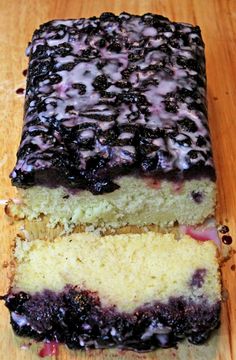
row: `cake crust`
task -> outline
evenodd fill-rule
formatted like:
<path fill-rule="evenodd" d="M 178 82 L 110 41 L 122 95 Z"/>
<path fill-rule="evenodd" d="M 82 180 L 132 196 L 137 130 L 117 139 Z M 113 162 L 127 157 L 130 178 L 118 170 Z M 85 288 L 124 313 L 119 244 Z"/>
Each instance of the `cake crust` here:
<path fill-rule="evenodd" d="M 74 20 L 55 20 L 42 25 L 35 32 L 28 48 L 29 64 L 25 104 L 24 124 L 21 142 L 17 156 L 17 163 L 11 175 L 13 185 L 25 188 L 36 184 L 56 187 L 60 185 L 88 190 L 95 194 L 113 191 L 118 188 L 114 178 L 118 175 L 135 172 L 144 175 L 167 179 L 199 178 L 203 176 L 214 179 L 215 175 L 213 165 L 207 120 L 206 98 L 205 94 L 206 86 L 204 48 L 199 27 L 188 24 L 172 22 L 162 16 L 150 14 L 138 16 L 123 13 L 118 16 L 110 13 L 105 13 L 98 17 Z"/>

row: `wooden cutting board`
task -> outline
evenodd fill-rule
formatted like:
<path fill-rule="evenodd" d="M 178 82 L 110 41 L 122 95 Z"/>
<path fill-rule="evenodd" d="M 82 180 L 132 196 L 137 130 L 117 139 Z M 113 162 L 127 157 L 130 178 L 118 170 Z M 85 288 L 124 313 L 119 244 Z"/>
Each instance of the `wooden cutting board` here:
<path fill-rule="evenodd" d="M 229 226 L 232 237 L 236 237 L 236 100 L 236 59 L 235 55 L 236 39 L 236 0 L 228 0 L 119 0 L 113 1 L 95 0 L 0 0 L 0 9 L 0 114 L 0 199 L 6 199 L 15 195 L 15 189 L 10 186 L 9 174 L 15 163 L 15 156 L 19 142 L 23 112 L 23 95 L 16 95 L 16 89 L 25 87 L 25 79 L 22 72 L 27 66 L 27 60 L 24 54 L 26 46 L 34 30 L 42 23 L 54 18 L 76 18 L 97 15 L 105 11 L 111 11 L 117 13 L 124 11 L 140 14 L 147 12 L 152 12 L 167 16 L 173 20 L 187 22 L 200 25 L 206 45 L 206 49 L 208 84 L 209 119 L 212 136 L 214 155 L 218 176 L 218 217 L 219 223 L 225 223 Z M 154 359 L 165 360 L 170 359 L 191 360 L 236 360 L 236 298 L 235 257 L 233 257 L 222 267 L 224 286 L 229 292 L 228 300 L 223 304 L 222 319 L 222 325 L 218 333 L 204 346 L 190 346 L 185 343 L 180 345 L 178 349 L 159 351 L 147 354 L 137 354 L 133 352 L 107 351 L 73 352 L 61 347 L 58 355 L 54 358 L 62 360 L 89 359 Z M 8 312 L 1 303 L 0 308 L 0 360 L 32 360 L 38 358 L 33 349 L 23 349 L 17 344 L 10 328 Z M 8 264 L 16 227 L 8 223 L 4 215 L 4 206 L 0 204 L 0 294 L 4 293 L 8 290 L 9 278 L 9 270 Z M 236 242 L 232 243 L 236 250 Z"/>

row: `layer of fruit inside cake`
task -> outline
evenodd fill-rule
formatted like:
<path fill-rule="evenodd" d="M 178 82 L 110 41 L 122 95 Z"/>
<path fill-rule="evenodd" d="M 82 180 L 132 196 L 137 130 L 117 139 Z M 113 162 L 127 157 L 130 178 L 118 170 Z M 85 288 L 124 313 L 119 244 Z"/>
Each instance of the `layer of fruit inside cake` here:
<path fill-rule="evenodd" d="M 70 348 L 79 349 L 116 347 L 141 351 L 152 350 L 156 348 L 173 346 L 185 337 L 192 343 L 197 344 L 204 342 L 209 336 L 212 330 L 219 325 L 221 289 L 216 245 L 212 241 L 198 242 L 185 234 L 179 241 L 171 234 L 160 234 L 149 232 L 144 234 L 111 235 L 102 237 L 87 233 L 70 235 L 58 238 L 50 242 L 39 240 L 29 241 L 18 239 L 16 244 L 15 253 L 17 264 L 11 289 L 4 299 L 11 315 L 11 323 L 16 334 L 33 338 L 40 341 L 55 341 L 67 344 Z"/>
<path fill-rule="evenodd" d="M 215 176 L 207 118 L 206 99 L 206 82 L 204 48 L 199 27 L 188 24 L 172 22 L 162 16 L 151 14 L 140 16 L 123 13 L 118 16 L 105 12 L 100 17 L 72 20 L 54 20 L 42 25 L 35 32 L 27 51 L 29 57 L 24 122 L 21 141 L 17 155 L 17 163 L 11 174 L 12 184 L 22 189 L 23 205 L 10 206 L 9 212 L 21 217 L 36 218 L 46 214 L 51 225 L 59 223 L 68 228 L 81 224 L 86 225 L 118 227 L 126 225 L 145 225 L 172 226 L 175 222 L 192 225 L 200 223 L 214 213 L 215 195 Z"/>

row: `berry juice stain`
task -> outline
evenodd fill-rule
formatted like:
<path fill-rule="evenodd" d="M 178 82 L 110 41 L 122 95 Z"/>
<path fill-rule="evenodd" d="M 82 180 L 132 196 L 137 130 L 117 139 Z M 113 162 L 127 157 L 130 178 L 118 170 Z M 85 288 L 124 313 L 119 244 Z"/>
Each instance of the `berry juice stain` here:
<path fill-rule="evenodd" d="M 222 242 L 226 245 L 230 245 L 232 242 L 232 237 L 228 235 L 224 235 L 222 238 Z"/>
<path fill-rule="evenodd" d="M 18 88 L 16 91 L 16 94 L 21 95 L 23 95 L 25 91 L 26 90 L 22 88 Z"/>

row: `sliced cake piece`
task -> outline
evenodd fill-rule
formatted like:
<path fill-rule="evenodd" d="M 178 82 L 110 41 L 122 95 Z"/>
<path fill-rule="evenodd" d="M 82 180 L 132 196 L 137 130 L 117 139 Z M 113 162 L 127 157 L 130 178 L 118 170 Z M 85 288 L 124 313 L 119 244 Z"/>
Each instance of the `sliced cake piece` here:
<path fill-rule="evenodd" d="M 58 188 L 50 189 L 44 186 L 35 186 L 25 190 L 19 190 L 20 202 L 16 204 L 10 202 L 7 206 L 6 212 L 14 217 L 21 218 L 27 218 L 31 220 L 40 218 L 42 215 L 46 216 L 50 226 L 54 226 L 58 224 L 63 225 L 66 230 L 72 229 L 77 225 L 91 225 L 98 228 L 119 228 L 124 226 L 131 225 L 142 227 L 150 224 L 154 224 L 162 228 L 173 226 L 175 223 L 182 224 L 193 225 L 203 223 L 205 219 L 214 214 L 215 204 L 215 184 L 211 181 L 206 179 L 185 181 L 175 188 L 176 184 L 167 181 L 163 181 L 158 184 L 156 180 L 152 178 L 147 179 L 135 176 L 123 176 L 116 180 L 121 187 L 113 192 L 95 196 L 91 192 L 84 190 L 74 194 L 62 187 Z"/>
<path fill-rule="evenodd" d="M 15 254 L 17 262 L 16 270 L 11 289 L 5 299 L 11 315 L 11 323 L 17 335 L 30 337 L 42 341 L 56 341 L 67 344 L 71 348 L 78 349 L 115 347 L 143 351 L 152 350 L 156 348 L 173 346 L 180 340 L 186 337 L 191 343 L 198 344 L 206 340 L 219 323 L 221 290 L 216 247 L 212 241 L 199 242 L 186 235 L 177 241 L 173 234 L 158 234 L 150 232 L 145 234 L 128 234 L 101 237 L 90 234 L 74 234 L 49 242 L 37 240 L 31 242 L 18 240 L 16 245 Z"/>
<path fill-rule="evenodd" d="M 215 196 L 215 178 L 207 120 L 204 46 L 199 27 L 188 24 L 172 22 L 161 16 L 150 14 L 136 16 L 123 13 L 118 16 L 107 12 L 98 17 L 74 20 L 55 20 L 42 25 L 34 34 L 27 51 L 29 59 L 23 132 L 15 167 L 11 174 L 13 184 L 21 189 L 22 204 L 8 206 L 8 213 L 19 217 L 38 218 L 46 214 L 51 225 L 61 224 L 68 229 L 76 225 L 86 225 L 113 227 L 154 224 L 162 227 L 171 226 L 176 222 L 187 225 L 196 225 L 214 214 Z"/>

